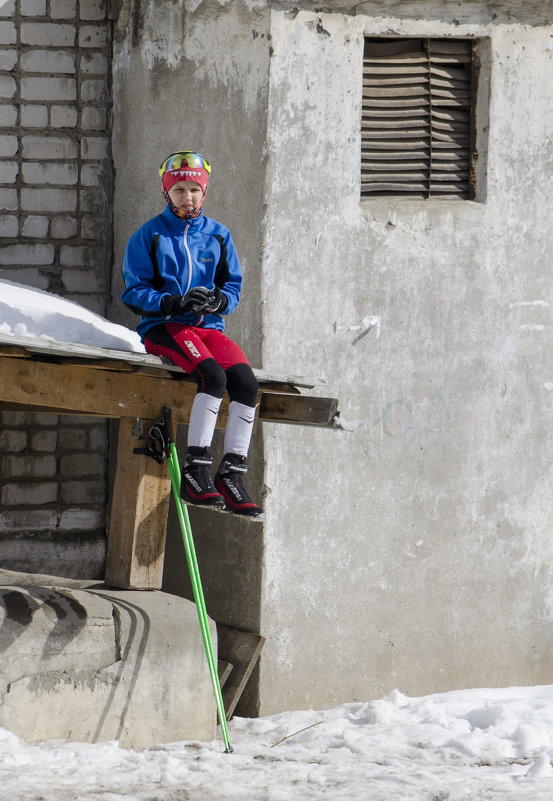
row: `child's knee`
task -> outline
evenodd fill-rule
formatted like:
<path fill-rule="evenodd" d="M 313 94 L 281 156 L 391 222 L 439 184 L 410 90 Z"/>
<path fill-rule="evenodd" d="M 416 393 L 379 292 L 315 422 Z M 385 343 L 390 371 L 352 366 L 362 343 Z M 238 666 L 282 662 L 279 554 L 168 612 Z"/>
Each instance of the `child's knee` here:
<path fill-rule="evenodd" d="M 256 407 L 259 385 L 252 369 L 249 364 L 238 364 L 229 368 L 226 372 L 226 379 L 229 396 L 231 401 L 237 401 L 245 405 L 252 407 Z"/>
<path fill-rule="evenodd" d="M 226 387 L 226 376 L 222 367 L 213 358 L 208 358 L 199 363 L 193 371 L 193 375 L 198 386 L 198 391 L 205 393 L 218 398 L 222 398 Z"/>

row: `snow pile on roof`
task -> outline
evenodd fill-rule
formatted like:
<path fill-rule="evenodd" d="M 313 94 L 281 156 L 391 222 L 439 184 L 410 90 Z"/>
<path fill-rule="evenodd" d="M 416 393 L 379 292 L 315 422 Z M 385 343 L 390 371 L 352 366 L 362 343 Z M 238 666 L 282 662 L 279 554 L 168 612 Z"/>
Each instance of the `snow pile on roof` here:
<path fill-rule="evenodd" d="M 35 337 L 42 340 L 64 342 L 85 345 L 92 345 L 110 349 L 143 353 L 144 349 L 137 332 L 111 322 L 74 302 L 48 292 L 9 281 L 0 280 L 0 335 L 2 339 L 9 337 Z"/>
<path fill-rule="evenodd" d="M 536 801 L 550 801 L 553 796 L 553 686 L 523 688 L 468 690 L 411 698 L 397 691 L 380 700 L 346 704 L 326 711 L 294 711 L 257 719 L 234 718 L 229 725 L 234 754 L 224 754 L 222 740 L 210 743 L 178 742 L 137 750 L 122 750 L 115 741 L 103 744 L 53 742 L 28 746 L 7 731 L 0 729 L 0 798 L 12 801 L 155 801 L 323 801 Z"/>

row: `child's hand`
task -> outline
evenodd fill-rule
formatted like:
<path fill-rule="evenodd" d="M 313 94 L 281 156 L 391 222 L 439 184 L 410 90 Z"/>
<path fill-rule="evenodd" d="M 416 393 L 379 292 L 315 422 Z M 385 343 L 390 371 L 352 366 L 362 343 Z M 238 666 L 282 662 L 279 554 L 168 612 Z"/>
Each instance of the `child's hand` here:
<path fill-rule="evenodd" d="M 198 313 L 202 312 L 210 301 L 213 302 L 215 298 L 214 294 L 204 287 L 195 287 L 189 291 L 186 295 L 167 295 L 162 298 L 160 305 L 162 313 L 168 316 L 181 316 L 191 311 Z"/>
<path fill-rule="evenodd" d="M 187 311 L 190 310 L 199 313 L 206 311 L 208 306 L 214 301 L 215 297 L 213 293 L 205 287 L 200 286 L 192 289 L 184 296 L 183 301 L 187 307 Z"/>
<path fill-rule="evenodd" d="M 211 295 L 211 299 L 207 305 L 202 310 L 208 313 L 215 313 L 223 311 L 226 307 L 228 303 L 228 298 L 220 289 L 216 287 Z"/>
<path fill-rule="evenodd" d="M 167 316 L 175 316 L 182 315 L 184 311 L 183 305 L 184 297 L 180 295 L 166 295 L 161 298 L 160 306 L 161 312 Z"/>

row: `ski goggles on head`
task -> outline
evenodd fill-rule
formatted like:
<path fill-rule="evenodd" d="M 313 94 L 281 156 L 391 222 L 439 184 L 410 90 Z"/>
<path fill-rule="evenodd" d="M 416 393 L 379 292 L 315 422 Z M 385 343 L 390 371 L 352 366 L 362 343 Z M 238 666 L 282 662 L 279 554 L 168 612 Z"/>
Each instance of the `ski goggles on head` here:
<path fill-rule="evenodd" d="M 169 172 L 181 169 L 189 168 L 196 169 L 204 169 L 209 176 L 211 169 L 210 164 L 204 157 L 197 153 L 186 151 L 179 151 L 168 156 L 162 163 L 159 170 L 160 176 L 163 176 L 165 172 Z"/>

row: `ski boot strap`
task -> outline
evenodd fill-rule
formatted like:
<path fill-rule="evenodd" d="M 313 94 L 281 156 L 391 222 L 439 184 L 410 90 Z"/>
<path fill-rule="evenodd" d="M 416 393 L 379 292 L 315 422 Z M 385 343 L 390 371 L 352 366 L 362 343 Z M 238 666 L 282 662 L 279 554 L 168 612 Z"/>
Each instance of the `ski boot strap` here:
<path fill-rule="evenodd" d="M 243 474 L 247 473 L 248 469 L 248 465 L 244 462 L 236 463 L 228 459 L 223 459 L 220 466 L 219 473 L 222 475 L 230 473 L 238 473 Z"/>
<path fill-rule="evenodd" d="M 212 456 L 208 454 L 203 455 L 195 454 L 188 452 L 186 455 L 185 462 L 186 466 L 193 465 L 198 465 L 211 466 L 213 462 Z"/>

